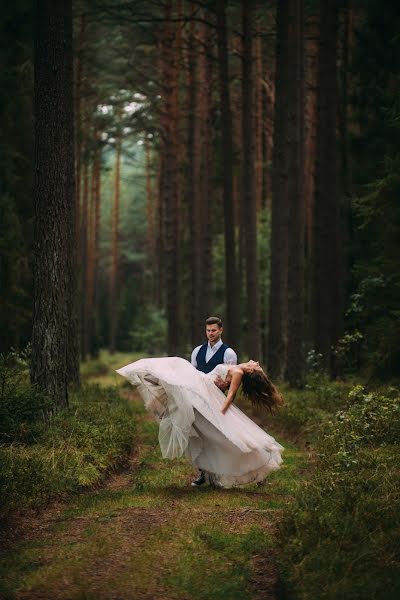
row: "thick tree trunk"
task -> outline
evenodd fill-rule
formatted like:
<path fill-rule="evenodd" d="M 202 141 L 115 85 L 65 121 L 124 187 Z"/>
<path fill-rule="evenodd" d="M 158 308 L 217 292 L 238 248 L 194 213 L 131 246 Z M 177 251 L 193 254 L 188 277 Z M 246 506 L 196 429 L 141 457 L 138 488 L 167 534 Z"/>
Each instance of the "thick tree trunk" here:
<path fill-rule="evenodd" d="M 221 122 L 223 169 L 224 226 L 225 236 L 225 279 L 226 301 L 226 331 L 225 340 L 238 350 L 239 344 L 240 327 L 239 314 L 239 302 L 240 290 L 237 273 L 237 257 L 235 241 L 235 231 L 233 197 L 233 154 L 232 123 L 229 78 L 226 19 L 226 0 L 217 0 L 217 20 L 218 54 Z"/>
<path fill-rule="evenodd" d="M 288 236 L 289 240 L 288 267 L 288 310 L 287 357 L 285 379 L 293 386 L 301 386 L 303 382 L 305 359 L 304 340 L 305 310 L 304 273 L 305 251 L 304 247 L 305 221 L 304 180 L 304 11 L 303 0 L 289 0 L 290 44 L 289 71 L 288 122 L 289 160 L 289 185 L 288 189 L 289 219 Z"/>
<path fill-rule="evenodd" d="M 338 164 L 336 131 L 337 123 L 337 68 L 336 61 L 337 51 L 338 17 L 337 3 L 333 0 L 320 1 L 320 31 L 317 100 L 317 124 L 315 186 L 315 201 L 313 227 L 313 284 L 312 313 L 315 350 L 323 355 L 323 364 L 328 370 L 332 370 L 332 347 L 338 339 L 341 314 L 341 301 L 340 258 L 341 250 L 339 242 Z"/>
<path fill-rule="evenodd" d="M 275 107 L 272 186 L 271 227 L 271 275 L 269 309 L 269 323 L 267 357 L 267 366 L 270 373 L 275 379 L 283 376 L 286 354 L 287 283 L 288 249 L 288 153 L 287 130 L 288 94 L 289 27 L 288 0 L 277 3 L 277 39 L 275 85 Z"/>
<path fill-rule="evenodd" d="M 75 344 L 71 349 L 70 345 L 75 339 L 75 333 L 70 328 L 76 291 L 74 278 L 75 242 L 74 154 L 72 40 L 72 3 L 43 1 L 34 4 L 35 30 L 35 171 L 36 178 L 35 205 L 35 272 L 31 380 L 54 401 L 55 408 L 66 406 L 68 402 L 68 383 L 75 374 L 67 370 L 76 362 L 67 360 L 68 353 L 76 351 Z"/>
<path fill-rule="evenodd" d="M 257 274 L 257 256 L 256 197 L 255 180 L 256 176 L 255 165 L 255 147 L 254 124 L 252 114 L 252 110 L 254 94 L 254 76 L 252 66 L 253 55 L 252 42 L 252 20 L 254 12 L 254 0 L 243 0 L 242 4 L 243 46 L 243 69 L 242 82 L 243 114 L 242 121 L 243 131 L 242 135 L 243 143 L 242 190 L 243 217 L 245 246 L 245 258 L 246 294 L 247 298 L 246 307 L 247 332 L 246 341 L 246 354 L 255 360 L 261 360 L 261 339 L 259 305 L 259 294 Z"/>

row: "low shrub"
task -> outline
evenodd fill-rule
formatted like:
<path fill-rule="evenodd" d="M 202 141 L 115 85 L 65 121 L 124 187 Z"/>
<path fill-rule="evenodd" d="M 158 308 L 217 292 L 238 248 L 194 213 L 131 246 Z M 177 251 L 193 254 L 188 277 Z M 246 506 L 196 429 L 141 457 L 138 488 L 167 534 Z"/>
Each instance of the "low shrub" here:
<path fill-rule="evenodd" d="M 91 385 L 72 395 L 69 408 L 49 416 L 47 420 L 37 421 L 31 426 L 35 433 L 34 439 L 29 435 L 30 443 L 23 443 L 19 440 L 0 445 L 0 517 L 4 519 L 13 512 L 25 507 L 36 507 L 43 506 L 53 497 L 64 492 L 68 492 L 96 483 L 107 470 L 114 468 L 126 458 L 133 444 L 134 426 L 133 409 L 126 399 L 120 397 L 114 388 L 102 388 Z"/>
<path fill-rule="evenodd" d="M 400 589 L 400 472 L 398 467 L 400 459 L 400 398 L 395 394 L 367 393 L 359 386 L 349 394 L 347 409 L 341 411 L 326 425 L 324 435 L 319 444 L 319 461 L 311 479 L 303 484 L 297 498 L 281 523 L 282 571 L 292 597 L 307 600 L 318 598 L 364 600 L 390 600 L 398 597 Z"/>
<path fill-rule="evenodd" d="M 339 409 L 347 407 L 348 401 L 348 395 L 352 386 L 351 382 L 339 380 L 332 381 L 323 373 L 308 375 L 304 389 L 297 389 L 289 388 L 284 385 L 277 385 L 285 398 L 285 405 L 268 419 L 273 427 L 285 430 L 293 438 L 300 437 L 308 443 L 316 444 L 321 432 L 321 424 L 327 423 Z"/>
<path fill-rule="evenodd" d="M 28 351 L 22 354 L 13 352 L 0 356 L 0 443 L 11 443 L 18 440 L 28 442 L 36 436 L 36 424 L 44 421 L 51 408 L 51 402 L 37 388 L 29 383 Z"/>

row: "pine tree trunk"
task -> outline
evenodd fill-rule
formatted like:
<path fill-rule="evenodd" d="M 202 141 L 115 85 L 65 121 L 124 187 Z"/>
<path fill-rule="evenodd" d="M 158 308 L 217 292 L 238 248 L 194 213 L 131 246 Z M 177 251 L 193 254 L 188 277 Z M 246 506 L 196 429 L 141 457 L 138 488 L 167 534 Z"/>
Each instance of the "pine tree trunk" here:
<path fill-rule="evenodd" d="M 80 21 L 80 26 L 77 47 L 75 51 L 76 55 L 75 64 L 75 148 L 75 157 L 76 161 L 75 168 L 75 181 L 76 203 L 76 229 L 78 237 L 80 230 L 80 222 L 79 224 L 80 214 L 81 184 L 82 156 L 82 88 L 83 72 L 82 57 L 81 55 L 85 38 L 86 28 L 86 18 L 82 14 Z"/>
<path fill-rule="evenodd" d="M 212 146 L 213 142 L 212 127 L 213 93 L 215 83 L 214 64 L 215 58 L 212 53 L 212 32 L 210 27 L 202 25 L 201 40 L 203 44 L 202 54 L 200 58 L 201 63 L 200 80 L 200 87 L 203 92 L 200 99 L 201 103 L 201 124 L 202 128 L 201 163 L 202 170 L 201 175 L 202 221 L 202 238 L 201 242 L 202 254 L 202 276 L 201 287 L 203 300 L 202 305 L 202 313 L 208 316 L 212 313 L 211 300 L 211 288 L 212 280 L 211 276 L 213 263 L 212 257 L 213 219 L 212 209 L 213 205 L 211 173 L 212 175 L 213 159 Z M 211 19 L 211 14 L 204 14 L 206 20 Z M 202 336 L 204 328 L 204 321 L 202 327 Z"/>
<path fill-rule="evenodd" d="M 338 192 L 338 161 L 336 145 L 337 110 L 338 106 L 336 57 L 337 53 L 338 15 L 337 3 L 333 0 L 320 1 L 320 31 L 317 94 L 317 121 L 314 216 L 313 225 L 313 284 L 312 313 L 315 350 L 322 355 L 324 365 L 330 372 L 332 368 L 332 346 L 336 343 L 339 334 L 341 281 L 340 276 L 339 215 Z"/>
<path fill-rule="evenodd" d="M 235 348 L 239 348 L 240 325 L 239 314 L 239 302 L 240 288 L 237 273 L 237 256 L 235 242 L 235 231 L 233 197 L 233 156 L 232 119 L 229 80 L 226 20 L 226 0 L 217 0 L 217 24 L 219 81 L 223 168 L 223 184 L 225 239 L 225 280 L 226 302 L 226 331 L 225 340 Z"/>
<path fill-rule="evenodd" d="M 120 137 L 118 138 L 116 144 L 115 182 L 114 189 L 114 199 L 112 215 L 112 236 L 111 261 L 109 287 L 109 348 L 111 353 L 114 353 L 116 349 L 116 336 L 118 320 L 118 294 L 117 290 L 118 280 L 118 270 L 119 254 L 118 250 L 119 234 L 119 216 L 120 194 L 120 181 L 121 149 L 122 145 Z"/>
<path fill-rule="evenodd" d="M 95 357 L 98 355 L 100 343 L 99 324 L 99 263 L 100 251 L 99 247 L 100 231 L 101 209 L 101 157 L 102 149 L 100 143 L 99 135 L 98 133 L 97 146 L 94 159 L 95 170 L 94 175 L 95 184 L 94 213 L 93 246 L 93 307 L 91 320 L 92 324 L 92 334 L 90 342 L 90 350 L 91 356 Z"/>
<path fill-rule="evenodd" d="M 35 32 L 35 194 L 35 223 L 34 300 L 31 380 L 53 400 L 55 408 L 68 406 L 68 383 L 74 374 L 68 370 L 67 354 L 77 349 L 68 345 L 76 339 L 70 327 L 76 291 L 74 287 L 75 233 L 74 156 L 72 40 L 72 7 L 70 2 L 52 2 L 43 0 L 34 4 Z"/>
<path fill-rule="evenodd" d="M 204 334 L 204 322 L 207 317 L 203 311 L 203 292 L 201 288 L 202 278 L 202 259 L 203 255 L 202 246 L 202 208 L 200 173 L 201 147 L 200 94 L 204 94 L 204 89 L 200 90 L 200 61 L 199 52 L 203 51 L 196 39 L 196 26 L 192 19 L 190 25 L 190 32 L 188 42 L 189 95 L 188 102 L 188 185 L 187 190 L 191 236 L 190 243 L 190 254 L 191 300 L 190 304 L 191 310 L 190 316 L 191 332 L 191 346 L 195 346 Z M 191 15 L 194 15 L 194 6 L 192 2 L 191 7 Z"/>
<path fill-rule="evenodd" d="M 182 293 L 180 277 L 180 244 L 179 235 L 180 231 L 179 218 L 179 191 L 177 187 L 178 176 L 177 167 L 177 150 L 176 135 L 179 128 L 179 98 L 178 94 L 179 74 L 178 70 L 175 31 L 171 22 L 172 12 L 172 2 L 168 0 L 165 6 L 165 21 L 162 47 L 163 57 L 162 89 L 163 103 L 162 128 L 163 132 L 162 163 L 162 184 L 161 188 L 162 198 L 164 245 L 163 251 L 165 263 L 166 301 L 168 329 L 167 344 L 168 353 L 172 355 L 180 355 L 182 348 Z"/>
<path fill-rule="evenodd" d="M 286 365 L 285 378 L 292 386 L 302 386 L 305 362 L 304 345 L 305 303 L 304 280 L 304 241 L 305 219 L 304 186 L 304 11 L 303 0 L 289 0 L 290 40 L 288 114 L 289 168 L 289 185 L 288 189 L 289 219 L 288 236 L 289 240 L 288 267 L 288 293 L 287 297 L 288 307 L 287 361 Z"/>
<path fill-rule="evenodd" d="M 259 20 L 257 20 L 256 37 L 254 45 L 255 65 L 254 98 L 254 120 L 255 142 L 255 183 L 256 205 L 257 217 L 264 206 L 263 170 L 263 134 L 264 130 L 263 115 L 263 88 L 262 84 L 263 70 L 262 40 Z"/>
<path fill-rule="evenodd" d="M 345 0 L 342 10 L 343 22 L 341 36 L 341 56 L 339 125 L 338 127 L 340 139 L 340 164 L 341 178 L 340 195 L 341 199 L 339 228 L 340 234 L 339 246 L 342 250 L 340 257 L 339 272 L 342 285 L 339 291 L 338 310 L 340 317 L 338 324 L 338 338 L 342 333 L 344 326 L 345 290 L 351 288 L 352 236 L 353 227 L 352 220 L 351 191 L 350 148 L 349 124 L 350 120 L 350 98 L 352 94 L 350 72 L 353 38 L 353 10 L 349 0 Z M 335 363 L 334 367 L 336 375 L 337 366 Z"/>
<path fill-rule="evenodd" d="M 87 276 L 85 300 L 85 314 L 86 328 L 84 342 L 84 355 L 90 354 L 93 332 L 94 296 L 95 260 L 95 249 L 96 241 L 95 237 L 96 219 L 96 196 L 97 192 L 96 155 L 96 151 L 92 157 L 91 172 L 90 199 L 89 203 L 87 235 Z"/>
<path fill-rule="evenodd" d="M 90 172 L 88 160 L 86 155 L 83 166 L 83 186 L 81 202 L 81 207 L 80 224 L 81 228 L 80 237 L 80 259 L 81 265 L 80 280 L 81 305 L 80 306 L 81 318 L 80 347 L 82 359 L 84 362 L 87 357 L 87 351 L 85 343 L 88 325 L 87 318 L 87 305 L 86 301 L 88 270 L 88 256 L 87 252 L 88 246 L 89 208 L 89 194 Z M 86 135 L 84 145 L 88 143 Z"/>
<path fill-rule="evenodd" d="M 306 209 L 306 238 L 307 256 L 311 255 L 312 241 L 312 226 L 314 206 L 315 161 L 316 143 L 316 97 L 318 58 L 318 34 L 319 28 L 318 19 L 316 17 L 307 19 L 306 40 L 306 55 L 307 67 L 306 78 L 305 119 L 305 159 L 304 190 Z"/>
<path fill-rule="evenodd" d="M 263 140 L 264 152 L 264 162 L 265 166 L 263 172 L 266 203 L 267 208 L 271 209 L 272 201 L 272 184 L 271 169 L 273 149 L 274 123 L 275 99 L 275 85 L 268 73 L 265 73 L 264 89 L 265 101 L 265 106 L 264 110 L 265 114 L 264 141 Z"/>
<path fill-rule="evenodd" d="M 163 250 L 164 244 L 163 216 L 164 214 L 163 199 L 163 183 L 164 161 L 160 151 L 158 158 L 157 181 L 157 185 L 155 195 L 155 230 L 156 234 L 155 241 L 155 278 L 154 301 L 155 305 L 161 310 L 165 304 L 164 298 L 165 286 L 165 263 Z"/>
<path fill-rule="evenodd" d="M 252 30 L 252 20 L 254 12 L 254 0 L 243 0 L 242 4 L 243 44 L 243 69 L 242 82 L 243 114 L 242 121 L 243 131 L 242 135 L 243 139 L 242 197 L 245 246 L 245 255 L 246 259 L 245 266 L 247 303 L 246 304 L 247 333 L 246 346 L 247 355 L 255 360 L 261 360 L 261 339 L 259 305 L 259 294 L 257 274 L 257 254 L 256 197 L 255 180 L 256 176 L 255 167 L 255 141 L 252 111 L 254 92 L 254 76 L 252 66 L 253 57 Z"/>
<path fill-rule="evenodd" d="M 154 202 L 154 196 L 151 171 L 152 165 L 150 147 L 149 141 L 146 136 L 145 141 L 145 157 L 146 161 L 145 165 L 146 181 L 146 217 L 147 227 L 146 244 L 147 264 L 148 274 L 146 287 L 148 296 L 153 301 L 155 296 L 154 292 L 155 282 L 155 272 L 154 268 L 156 263 L 155 242 L 155 222 L 154 211 L 155 207 Z"/>
<path fill-rule="evenodd" d="M 287 229 L 288 225 L 288 154 L 287 131 L 288 95 L 289 25 L 288 0 L 277 3 L 277 38 L 275 84 L 275 106 L 272 185 L 271 230 L 271 275 L 269 307 L 269 323 L 267 357 L 267 367 L 272 377 L 279 378 L 283 375 L 286 355 L 287 285 L 288 249 Z"/>

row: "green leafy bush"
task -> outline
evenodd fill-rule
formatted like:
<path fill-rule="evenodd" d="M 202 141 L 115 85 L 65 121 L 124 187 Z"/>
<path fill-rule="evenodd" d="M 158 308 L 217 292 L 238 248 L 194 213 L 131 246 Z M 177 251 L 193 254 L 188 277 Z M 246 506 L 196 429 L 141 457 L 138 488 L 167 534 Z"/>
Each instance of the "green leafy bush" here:
<path fill-rule="evenodd" d="M 133 444 L 134 438 L 134 418 L 133 409 L 126 399 L 120 397 L 115 388 L 101 388 L 93 385 L 86 387 L 71 397 L 69 409 L 50 416 L 48 420 L 35 425 L 35 439 L 29 444 L 18 442 L 0 445 L 0 517 L 4 518 L 14 511 L 27 507 L 37 507 L 45 504 L 53 497 L 61 493 L 75 490 L 82 486 L 94 484 L 107 470 L 115 467 L 126 458 Z"/>
<path fill-rule="evenodd" d="M 28 442 L 34 438 L 36 434 L 35 423 L 44 421 L 51 408 L 51 402 L 37 388 L 29 383 L 29 372 L 28 367 L 29 349 L 22 353 L 11 352 L 0 356 L 0 442 L 24 441 Z"/>
<path fill-rule="evenodd" d="M 296 501 L 286 515 L 281 526 L 282 554 L 282 570 L 293 597 L 306 600 L 317 598 L 342 599 L 346 598 L 372 600 L 397 598 L 400 587 L 400 559 L 398 550 L 400 537 L 400 472 L 398 467 L 400 459 L 400 406 L 398 394 L 367 393 L 357 386 L 349 396 L 347 410 L 340 411 L 326 427 L 324 437 L 319 446 L 320 459 L 312 478 L 303 485 Z"/>

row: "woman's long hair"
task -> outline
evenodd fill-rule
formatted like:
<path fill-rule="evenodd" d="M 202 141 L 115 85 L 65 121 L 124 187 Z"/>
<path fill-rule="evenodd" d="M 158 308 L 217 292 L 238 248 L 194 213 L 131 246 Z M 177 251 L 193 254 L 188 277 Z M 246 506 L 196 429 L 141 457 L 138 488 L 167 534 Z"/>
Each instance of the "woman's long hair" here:
<path fill-rule="evenodd" d="M 253 404 L 267 408 L 271 412 L 279 407 L 283 405 L 283 399 L 281 395 L 266 373 L 258 370 L 251 373 L 244 373 L 242 380 L 242 391 L 250 400 Z"/>

